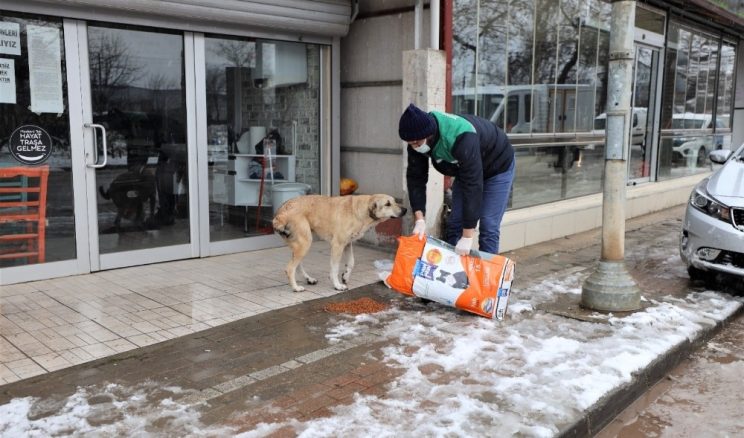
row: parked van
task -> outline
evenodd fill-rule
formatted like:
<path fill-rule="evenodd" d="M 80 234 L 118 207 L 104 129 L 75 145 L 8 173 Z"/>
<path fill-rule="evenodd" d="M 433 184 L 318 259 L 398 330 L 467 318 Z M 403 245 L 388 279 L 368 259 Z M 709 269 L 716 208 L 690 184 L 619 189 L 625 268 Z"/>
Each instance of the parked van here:
<path fill-rule="evenodd" d="M 594 87 L 587 85 L 563 84 L 557 85 L 539 84 L 535 85 L 517 85 L 505 86 L 485 85 L 477 88 L 477 106 L 476 102 L 476 88 L 464 88 L 453 92 L 454 113 L 475 114 L 489 119 L 510 134 L 531 133 L 588 131 L 592 130 L 594 111 Z"/>
<path fill-rule="evenodd" d="M 636 107 L 632 109 L 631 130 L 631 146 L 640 146 L 645 152 L 646 142 L 647 116 L 648 109 L 644 107 Z M 606 113 L 602 113 L 595 118 L 594 123 L 594 133 L 604 135 L 606 128 Z"/>

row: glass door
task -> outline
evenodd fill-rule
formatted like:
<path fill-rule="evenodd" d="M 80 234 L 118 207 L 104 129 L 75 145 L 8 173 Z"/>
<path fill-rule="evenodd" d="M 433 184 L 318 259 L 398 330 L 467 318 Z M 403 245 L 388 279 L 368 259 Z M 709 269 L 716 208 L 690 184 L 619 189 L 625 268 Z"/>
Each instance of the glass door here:
<path fill-rule="evenodd" d="M 82 161 L 82 149 L 71 130 L 72 123 L 79 117 L 69 96 L 74 96 L 77 86 L 75 61 L 77 54 L 74 48 L 75 32 L 70 33 L 65 20 L 56 17 L 0 11 L 0 27 L 3 43 L 0 47 L 0 285 L 73 274 L 88 271 L 88 258 L 85 217 L 75 213 L 85 210 L 85 195 L 76 190 L 84 177 L 75 166 Z"/>
<path fill-rule="evenodd" d="M 201 211 L 201 241 L 202 255 L 211 255 L 276 246 L 282 242 L 273 232 L 271 220 L 278 207 L 288 198 L 308 193 L 321 193 L 321 153 L 327 135 L 323 132 L 321 102 L 328 72 L 321 70 L 324 47 L 318 44 L 217 35 L 196 35 L 195 40 L 195 62 L 197 81 L 197 107 L 201 109 L 197 115 L 199 161 L 208 163 L 200 168 Z"/>
<path fill-rule="evenodd" d="M 80 51 L 83 124 L 86 141 L 86 169 L 91 265 L 94 270 L 190 257 L 198 253 L 192 231 L 192 211 L 190 176 L 194 162 L 190 158 L 187 101 L 188 73 L 186 56 L 193 52 L 184 47 L 187 40 L 182 33 L 127 26 L 88 23 L 81 25 L 79 43 Z"/>
<path fill-rule="evenodd" d="M 658 48 L 636 44 L 635 49 L 633 89 L 631 105 L 632 110 L 630 126 L 630 149 L 628 159 L 628 179 L 631 184 L 649 180 L 652 167 L 652 152 L 654 141 L 654 124 L 656 115 L 659 62 L 660 51 Z"/>

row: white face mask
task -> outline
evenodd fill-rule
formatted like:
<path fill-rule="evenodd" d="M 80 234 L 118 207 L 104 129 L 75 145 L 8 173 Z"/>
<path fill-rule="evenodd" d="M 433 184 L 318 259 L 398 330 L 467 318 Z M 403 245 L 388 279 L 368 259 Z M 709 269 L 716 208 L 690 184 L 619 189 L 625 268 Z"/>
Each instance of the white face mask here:
<path fill-rule="evenodd" d="M 411 146 L 415 151 L 419 153 L 424 154 L 430 151 L 430 148 L 428 144 L 424 143 L 422 143 L 422 144 L 416 147 Z"/>

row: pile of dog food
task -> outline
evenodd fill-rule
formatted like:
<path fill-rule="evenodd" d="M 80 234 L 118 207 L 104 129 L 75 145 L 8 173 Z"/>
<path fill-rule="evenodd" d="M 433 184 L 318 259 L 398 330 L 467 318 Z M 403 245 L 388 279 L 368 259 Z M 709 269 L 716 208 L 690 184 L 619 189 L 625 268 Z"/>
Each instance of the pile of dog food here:
<path fill-rule="evenodd" d="M 375 313 L 387 309 L 388 305 L 377 301 L 367 297 L 363 297 L 356 300 L 334 303 L 330 303 L 324 306 L 324 311 L 332 313 L 346 313 L 356 315 L 366 313 Z"/>

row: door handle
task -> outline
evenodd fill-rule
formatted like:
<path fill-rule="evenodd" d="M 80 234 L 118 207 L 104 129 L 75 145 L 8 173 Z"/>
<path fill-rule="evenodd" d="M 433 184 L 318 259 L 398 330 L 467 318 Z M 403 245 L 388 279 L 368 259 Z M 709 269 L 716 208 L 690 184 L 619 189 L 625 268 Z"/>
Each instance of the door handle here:
<path fill-rule="evenodd" d="M 87 167 L 94 168 L 101 168 L 107 165 L 107 149 L 106 130 L 103 125 L 90 123 L 85 123 L 84 126 L 86 128 L 92 128 L 93 132 L 94 160 L 94 164 L 86 163 Z M 95 131 L 96 129 L 100 129 L 102 134 L 103 148 L 103 160 L 99 165 L 98 160 L 98 152 L 97 137 Z"/>

